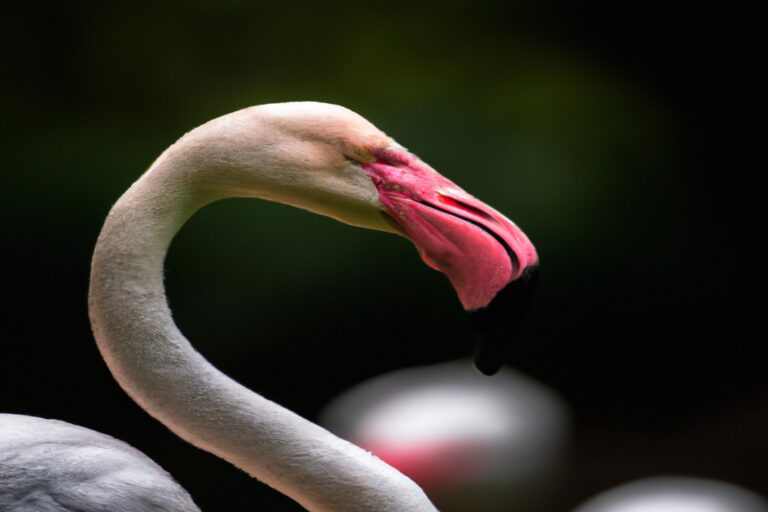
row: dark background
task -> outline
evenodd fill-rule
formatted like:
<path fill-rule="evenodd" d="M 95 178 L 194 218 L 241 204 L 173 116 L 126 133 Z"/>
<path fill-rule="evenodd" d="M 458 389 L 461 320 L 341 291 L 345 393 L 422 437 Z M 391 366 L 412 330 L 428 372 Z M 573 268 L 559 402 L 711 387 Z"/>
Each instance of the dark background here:
<path fill-rule="evenodd" d="M 298 506 L 221 461 L 178 440 L 129 400 L 113 381 L 92 342 L 86 310 L 89 255 L 107 209 L 164 148 L 189 129 L 213 117 L 253 104 L 300 99 L 336 102 L 359 112 L 461 186 L 509 215 L 531 236 L 542 257 L 542 277 L 529 325 L 516 350 L 517 367 L 557 390 L 569 402 L 576 420 L 567 484 L 554 510 L 567 510 L 594 493 L 634 478 L 669 473 L 724 479 L 768 496 L 768 376 L 765 365 L 766 270 L 761 245 L 765 243 L 763 85 L 757 78 L 765 63 L 757 48 L 761 25 L 756 1 L 711 8 L 694 3 L 654 2 L 444 2 L 417 5 L 270 3 L 227 1 L 167 2 L 163 5 L 29 4 L 3 15 L 3 50 L 0 231 L 3 304 L 0 314 L 0 411 L 63 419 L 114 435 L 146 452 L 183 483 L 203 510 L 298 510 Z M 337 392 L 383 371 L 462 357 L 470 352 L 469 322 L 444 277 L 427 269 L 404 239 L 350 228 L 301 211 L 257 201 L 231 200 L 209 206 L 182 230 L 169 254 L 167 283 L 176 319 L 186 334 L 215 365 L 253 389 L 310 418 Z"/>

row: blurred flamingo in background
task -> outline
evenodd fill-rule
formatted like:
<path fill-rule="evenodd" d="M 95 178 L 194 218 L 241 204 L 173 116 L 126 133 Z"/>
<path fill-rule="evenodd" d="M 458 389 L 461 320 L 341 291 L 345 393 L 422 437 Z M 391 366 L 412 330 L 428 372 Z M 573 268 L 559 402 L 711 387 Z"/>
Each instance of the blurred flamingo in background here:
<path fill-rule="evenodd" d="M 654 477 L 628 483 L 606 491 L 592 498 L 578 508 L 573 512 L 768 512 L 768 503 L 760 496 L 744 488 L 720 481 L 687 477 Z"/>
<path fill-rule="evenodd" d="M 492 379 L 481 376 L 464 360 L 449 363 L 399 370 L 367 380 L 345 392 L 328 405 L 321 416 L 321 423 L 334 433 L 377 455 L 410 477 L 423 488 L 439 509 L 445 512 L 475 512 L 538 511 L 556 493 L 568 443 L 569 431 L 569 415 L 562 401 L 545 387 L 512 370 L 505 369 Z"/>

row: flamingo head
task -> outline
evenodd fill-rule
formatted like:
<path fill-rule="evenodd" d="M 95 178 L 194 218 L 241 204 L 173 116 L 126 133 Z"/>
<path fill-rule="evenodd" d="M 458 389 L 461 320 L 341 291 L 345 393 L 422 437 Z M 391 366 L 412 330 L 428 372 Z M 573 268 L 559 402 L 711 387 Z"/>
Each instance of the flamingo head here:
<path fill-rule="evenodd" d="M 523 232 L 505 216 L 469 194 L 402 147 L 392 145 L 370 149 L 374 161 L 361 163 L 379 192 L 379 199 L 392 223 L 415 244 L 422 259 L 429 266 L 445 274 L 455 289 L 463 306 L 472 316 L 476 336 L 475 363 L 480 371 L 489 375 L 497 372 L 507 358 L 508 340 L 528 308 L 538 269 L 538 257 L 534 246 Z"/>
<path fill-rule="evenodd" d="M 321 103 L 301 102 L 265 105 L 242 111 L 256 117 L 259 143 L 250 149 L 264 153 L 248 159 L 259 163 L 258 182 L 251 185 L 246 195 L 257 195 L 310 210 L 353 225 L 397 233 L 411 240 L 425 263 L 448 277 L 465 309 L 472 314 L 477 336 L 475 362 L 479 370 L 487 374 L 494 374 L 505 361 L 509 338 L 527 307 L 535 279 L 538 257 L 534 247 L 522 230 L 503 215 L 457 186 L 360 116 L 345 108 Z M 249 154 L 240 147 L 239 154 Z"/>

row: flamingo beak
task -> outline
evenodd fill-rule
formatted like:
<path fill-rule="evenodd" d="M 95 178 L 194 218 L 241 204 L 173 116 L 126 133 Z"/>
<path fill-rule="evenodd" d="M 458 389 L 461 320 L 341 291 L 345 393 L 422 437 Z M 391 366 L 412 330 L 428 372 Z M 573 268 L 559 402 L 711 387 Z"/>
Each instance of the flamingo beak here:
<path fill-rule="evenodd" d="M 480 371 L 489 375 L 496 373 L 506 361 L 508 341 L 528 307 L 535 280 L 538 257 L 534 247 L 522 230 L 500 213 L 470 195 L 413 155 L 400 149 L 377 149 L 372 152 L 376 160 L 362 165 L 378 190 L 380 201 L 398 229 L 415 244 L 423 261 L 431 267 L 444 273 L 453 285 L 465 310 L 470 312 L 476 332 L 475 364 Z"/>
<path fill-rule="evenodd" d="M 492 375 L 498 372 L 503 365 L 510 360 L 511 356 L 512 343 L 524 320 L 524 316 L 530 308 L 531 301 L 538 278 L 538 264 L 527 268 L 519 278 L 511 282 L 495 296 L 489 305 L 485 308 L 470 312 L 475 339 L 474 362 L 477 369 L 485 375 Z"/>

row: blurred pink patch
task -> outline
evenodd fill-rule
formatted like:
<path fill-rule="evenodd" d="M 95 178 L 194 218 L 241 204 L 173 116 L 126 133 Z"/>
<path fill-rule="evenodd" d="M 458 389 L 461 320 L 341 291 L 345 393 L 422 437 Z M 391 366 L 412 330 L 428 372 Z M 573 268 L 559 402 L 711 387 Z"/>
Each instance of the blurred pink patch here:
<path fill-rule="evenodd" d="M 472 480 L 472 476 L 479 472 L 481 465 L 474 454 L 479 451 L 471 442 L 449 441 L 422 443 L 417 445 L 394 442 L 372 440 L 363 442 L 361 446 L 409 477 L 428 492 L 440 490 L 465 481 Z"/>

